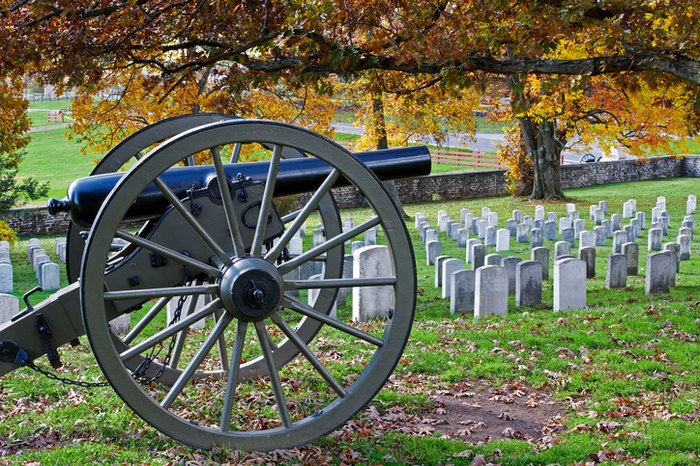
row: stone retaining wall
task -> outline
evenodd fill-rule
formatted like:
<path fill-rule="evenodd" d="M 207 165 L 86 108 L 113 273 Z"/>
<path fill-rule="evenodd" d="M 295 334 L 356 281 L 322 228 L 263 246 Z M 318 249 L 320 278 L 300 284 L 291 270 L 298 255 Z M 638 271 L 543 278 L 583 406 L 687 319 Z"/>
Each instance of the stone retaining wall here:
<path fill-rule="evenodd" d="M 657 157 L 645 161 L 629 160 L 562 166 L 562 184 L 564 189 L 618 182 L 678 177 L 700 177 L 700 156 L 692 155 L 683 157 Z M 396 186 L 402 200 L 407 203 L 441 200 L 476 198 L 505 195 L 504 170 L 483 171 L 436 175 L 398 180 Z M 68 217 L 64 214 L 55 217 L 48 214 L 46 207 L 13 209 L 2 218 L 21 236 L 65 234 L 68 224 Z M 361 199 L 353 189 L 341 188 L 334 190 L 339 207 L 356 207 L 360 205 Z"/>

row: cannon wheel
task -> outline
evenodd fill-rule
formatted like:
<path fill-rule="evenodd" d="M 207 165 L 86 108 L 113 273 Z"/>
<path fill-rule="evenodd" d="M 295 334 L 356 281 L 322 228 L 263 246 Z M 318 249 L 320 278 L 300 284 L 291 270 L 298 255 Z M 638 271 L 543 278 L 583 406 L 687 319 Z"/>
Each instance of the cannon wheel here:
<path fill-rule="evenodd" d="M 104 202 L 89 235 L 81 269 L 81 308 L 86 331 L 98 364 L 117 393 L 143 420 L 175 439 L 202 449 L 221 444 L 243 450 L 269 450 L 305 444 L 337 428 L 365 406 L 383 385 L 399 361 L 411 329 L 416 295 L 415 263 L 411 243 L 400 213 L 381 183 L 361 162 L 337 144 L 312 132 L 281 123 L 239 120 L 214 123 L 196 128 L 167 141 L 143 158 L 125 175 Z M 123 362 L 179 331 L 165 329 L 126 351 L 114 345 L 108 322 L 114 301 L 134 297 L 130 290 L 105 290 L 104 270 L 113 236 L 129 237 L 120 230 L 120 222 L 139 193 L 159 175 L 191 153 L 211 150 L 215 159 L 218 147 L 249 142 L 266 143 L 277 148 L 290 147 L 315 156 L 334 168 L 323 184 L 309 192 L 311 199 L 278 241 L 284 246 L 313 210 L 314 200 L 324 196 L 340 176 L 354 185 L 369 204 L 370 218 L 350 230 L 327 238 L 327 242 L 315 247 L 296 260 L 277 262 L 280 245 L 264 252 L 254 239 L 250 254 L 235 254 L 224 258 L 221 268 L 214 270 L 203 262 L 194 265 L 209 273 L 209 285 L 185 289 L 161 288 L 142 291 L 140 297 L 157 298 L 168 294 L 209 293 L 213 303 L 182 323 L 181 329 L 206 312 L 218 316 L 215 326 L 206 328 L 203 339 L 177 381 L 165 390 L 161 385 L 137 380 Z M 289 280 L 286 273 L 375 226 L 381 228 L 392 272 L 376 278 Z M 329 289 L 334 300 L 339 288 L 379 287 L 388 289 L 395 306 L 387 311 L 385 318 L 366 325 L 330 316 L 291 294 L 291 289 L 321 289 L 320 297 Z M 231 352 L 230 367 L 224 380 L 209 378 L 193 381 L 191 376 L 222 339 Z M 275 289 L 281 293 L 279 300 L 255 310 L 240 299 L 240 287 L 252 284 L 251 276 L 274 296 Z M 282 367 L 276 365 L 272 353 L 275 335 L 288 338 L 303 356 Z M 240 364 L 249 354 L 260 354 L 268 369 L 267 374 L 247 380 L 239 376 Z M 315 340 L 308 342 L 296 335 L 308 319 L 322 327 Z M 263 199 L 263 214 L 270 211 L 265 198 L 271 198 L 277 164 L 273 156 Z M 352 342 L 342 355 L 333 350 L 339 341 Z M 234 245 L 237 226 L 229 221 Z M 216 182 L 227 183 L 220 172 Z M 257 300 L 255 290 L 249 297 Z M 257 229 L 266 222 L 258 221 Z"/>
<path fill-rule="evenodd" d="M 92 171 L 90 176 L 116 172 L 142 155 L 145 150 L 154 145 L 193 128 L 206 124 L 220 121 L 241 119 L 237 116 L 217 113 L 198 113 L 167 118 L 147 126 L 127 137 L 105 155 Z M 79 278 L 80 266 L 85 246 L 85 240 L 80 234 L 81 228 L 70 222 L 67 233 L 66 269 L 69 282 L 73 283 Z M 319 204 L 318 211 L 321 222 L 329 233 L 334 236 L 340 233 L 341 227 L 335 202 L 330 195 L 324 197 Z M 342 277 L 343 257 L 342 247 L 329 252 L 324 271 L 326 279 Z M 298 354 L 296 347 L 287 341 L 272 350 L 277 368 L 285 364 Z M 259 358 L 241 365 L 241 377 L 249 378 L 266 370 L 264 361 Z M 163 383 L 172 384 L 179 377 L 180 371 L 166 366 L 158 380 Z M 298 332 L 308 341 L 314 336 L 319 327 L 315 322 L 306 321 L 307 327 Z M 194 379 L 216 375 L 223 376 L 223 368 L 206 371 L 199 371 L 194 375 Z M 305 157 L 304 153 L 293 150 L 286 150 L 281 157 L 286 158 Z M 142 363 L 137 357 L 128 362 L 132 370 Z M 326 315 L 330 312 L 332 305 L 331 299 L 326 299 Z M 153 371 L 159 371 L 162 367 L 156 362 L 152 362 Z"/>

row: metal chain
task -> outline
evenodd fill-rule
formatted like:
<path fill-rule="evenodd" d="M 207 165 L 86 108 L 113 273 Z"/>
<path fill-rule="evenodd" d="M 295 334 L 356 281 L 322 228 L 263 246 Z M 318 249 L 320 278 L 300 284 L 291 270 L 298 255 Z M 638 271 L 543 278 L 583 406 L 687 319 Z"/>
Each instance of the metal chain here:
<path fill-rule="evenodd" d="M 175 347 L 177 332 L 170 339 L 167 353 L 164 358 L 160 368 L 153 376 L 147 378 L 146 373 L 152 363 L 160 354 L 163 348 L 162 342 L 152 348 L 149 355 L 145 356 L 143 360 L 132 373 L 132 377 L 149 383 L 159 379 L 163 374 L 167 365 L 169 365 Z M 180 320 L 182 309 L 188 297 L 183 295 L 179 297 L 177 305 L 172 318 L 168 326 L 171 326 Z M 187 282 L 185 286 L 190 286 L 192 282 Z"/>
<path fill-rule="evenodd" d="M 111 386 L 108 382 L 87 382 L 82 380 L 72 379 L 60 376 L 55 373 L 44 369 L 30 361 L 28 361 L 23 365 L 43 375 L 52 380 L 57 381 L 66 385 L 76 386 L 84 388 L 94 388 Z"/>

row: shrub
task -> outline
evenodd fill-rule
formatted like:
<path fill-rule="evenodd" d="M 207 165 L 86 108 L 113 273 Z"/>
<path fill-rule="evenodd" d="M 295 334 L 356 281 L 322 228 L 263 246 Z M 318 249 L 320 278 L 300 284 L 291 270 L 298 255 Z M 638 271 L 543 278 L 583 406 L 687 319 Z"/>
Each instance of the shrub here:
<path fill-rule="evenodd" d="M 11 244 L 14 244 L 19 240 L 14 230 L 4 221 L 0 220 L 0 241 L 7 241 Z"/>

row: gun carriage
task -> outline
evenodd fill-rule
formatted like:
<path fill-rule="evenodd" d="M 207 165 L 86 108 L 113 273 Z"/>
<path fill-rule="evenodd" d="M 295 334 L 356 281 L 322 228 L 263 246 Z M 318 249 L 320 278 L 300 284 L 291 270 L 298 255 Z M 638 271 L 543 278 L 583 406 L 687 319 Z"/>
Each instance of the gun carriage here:
<path fill-rule="evenodd" d="M 106 155 L 90 176 L 75 181 L 62 201 L 49 201 L 50 212 L 70 212 L 72 222 L 68 230 L 66 266 L 70 284 L 35 306 L 30 306 L 0 329 L 0 376 L 47 355 L 54 366 L 60 363 L 55 349 L 86 335 L 98 365 L 115 391 L 133 411 L 161 432 L 200 449 L 222 444 L 245 450 L 266 450 L 291 447 L 309 442 L 339 427 L 368 403 L 385 383 L 401 356 L 411 328 L 416 296 L 415 263 L 409 236 L 400 213 L 380 180 L 420 175 L 430 172 L 430 158 L 425 146 L 353 154 L 320 135 L 287 124 L 243 119 L 217 114 L 196 114 L 164 120 L 131 135 Z M 382 243 L 388 249 L 391 273 L 373 278 L 354 277 L 345 265 L 344 244 L 376 227 Z M 386 287 L 393 297 L 383 319 L 370 323 L 355 323 L 338 297 L 366 287 Z M 337 207 L 332 187 L 352 185 L 367 205 L 357 226 L 343 220 L 346 213 Z M 303 253 L 292 246 L 305 224 L 318 224 L 325 238 Z M 114 333 L 109 322 L 123 314 L 129 314 L 132 328 L 125 336 Z M 242 155 L 252 152 L 268 161 L 244 163 Z M 347 355 L 336 353 L 337 342 L 353 342 Z M 297 206 L 282 209 L 290 195 Z M 115 238 L 122 240 L 116 251 Z"/>

